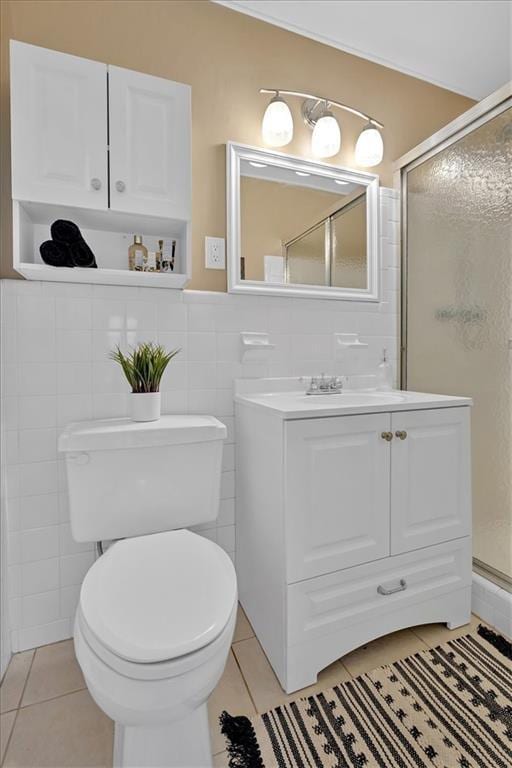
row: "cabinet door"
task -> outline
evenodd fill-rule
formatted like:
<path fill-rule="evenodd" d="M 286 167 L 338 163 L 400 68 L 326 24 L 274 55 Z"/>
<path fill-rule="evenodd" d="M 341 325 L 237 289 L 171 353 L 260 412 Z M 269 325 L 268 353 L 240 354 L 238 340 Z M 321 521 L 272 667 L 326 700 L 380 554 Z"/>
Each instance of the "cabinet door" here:
<path fill-rule="evenodd" d="M 12 147 L 12 196 L 16 199 L 100 209 L 106 209 L 108 204 L 107 151 L 107 94 L 106 65 L 88 60 L 11 40 L 11 125 Z"/>
<path fill-rule="evenodd" d="M 397 554 L 469 535 L 471 530 L 470 443 L 469 419 L 471 410 L 467 407 L 393 413 L 392 418 L 392 430 L 394 434 L 392 453 L 391 507 L 391 554 Z"/>
<path fill-rule="evenodd" d="M 116 67 L 109 66 L 110 169 L 110 205 L 114 210 L 180 219 L 189 219 L 191 206 L 190 111 L 190 86 Z"/>
<path fill-rule="evenodd" d="M 287 549 L 287 575 L 289 583 L 381 558 L 389 555 L 390 493 L 390 445 L 380 434 L 390 430 L 390 414 L 374 414 L 352 416 L 292 421 L 287 423 L 285 429 L 286 460 L 285 483 L 285 537 Z"/>

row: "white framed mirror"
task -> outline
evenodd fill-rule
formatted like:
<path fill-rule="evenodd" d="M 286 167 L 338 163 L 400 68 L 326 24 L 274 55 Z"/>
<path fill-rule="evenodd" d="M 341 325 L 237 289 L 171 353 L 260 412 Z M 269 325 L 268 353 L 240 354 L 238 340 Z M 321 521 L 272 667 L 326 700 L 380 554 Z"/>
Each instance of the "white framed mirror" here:
<path fill-rule="evenodd" d="M 379 301 L 378 197 L 379 179 L 377 175 L 305 159 L 281 153 L 230 142 L 227 146 L 227 201 L 228 291 L 235 293 L 295 296 L 346 300 Z"/>

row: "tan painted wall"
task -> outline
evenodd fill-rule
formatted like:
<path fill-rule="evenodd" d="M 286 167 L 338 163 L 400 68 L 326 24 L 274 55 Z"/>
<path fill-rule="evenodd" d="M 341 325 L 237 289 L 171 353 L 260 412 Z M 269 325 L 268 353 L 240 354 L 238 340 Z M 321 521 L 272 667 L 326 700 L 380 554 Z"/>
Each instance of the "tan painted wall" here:
<path fill-rule="evenodd" d="M 11 38 L 187 83 L 193 88 L 193 279 L 190 287 L 222 291 L 226 289 L 226 273 L 204 270 L 204 235 L 225 236 L 225 144 L 227 139 L 259 146 L 261 120 L 267 98 L 258 94 L 259 87 L 277 85 L 293 89 L 321 92 L 366 111 L 385 123 L 385 160 L 377 170 L 384 184 L 391 184 L 391 162 L 472 105 L 471 100 L 432 85 L 203 0 L 2 0 L 2 64 L 1 83 L 2 237 L 1 276 L 16 277 L 11 267 L 11 245 L 8 164 L 8 80 L 6 43 Z M 362 122 L 349 114 L 341 116 L 344 146 L 336 161 L 353 167 L 353 149 Z M 299 121 L 298 102 L 294 101 L 295 138 L 286 150 L 309 157 L 310 131 Z"/>

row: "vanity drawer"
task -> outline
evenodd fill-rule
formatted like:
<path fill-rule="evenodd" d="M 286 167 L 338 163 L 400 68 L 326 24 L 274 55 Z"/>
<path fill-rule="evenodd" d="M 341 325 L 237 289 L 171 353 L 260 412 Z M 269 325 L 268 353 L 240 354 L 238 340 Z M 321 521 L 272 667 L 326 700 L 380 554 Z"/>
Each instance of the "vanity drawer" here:
<path fill-rule="evenodd" d="M 471 538 L 467 537 L 449 542 L 347 569 L 291 585 L 287 588 L 288 608 L 288 644 L 293 645 L 312 641 L 369 619 L 378 623 L 380 616 L 412 606 L 448 592 L 471 586 Z"/>

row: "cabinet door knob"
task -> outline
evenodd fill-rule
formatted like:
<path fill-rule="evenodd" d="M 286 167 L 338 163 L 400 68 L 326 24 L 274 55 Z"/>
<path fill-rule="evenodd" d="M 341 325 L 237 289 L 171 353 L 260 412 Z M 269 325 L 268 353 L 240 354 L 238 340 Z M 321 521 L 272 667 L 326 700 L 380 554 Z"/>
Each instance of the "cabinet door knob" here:
<path fill-rule="evenodd" d="M 115 187 L 118 192 L 121 193 L 125 191 L 126 187 L 125 183 L 121 180 L 119 180 L 115 182 Z"/>
<path fill-rule="evenodd" d="M 393 439 L 393 433 L 391 432 L 386 431 L 381 433 L 381 437 L 385 440 L 389 442 L 390 441 Z"/>
<path fill-rule="evenodd" d="M 394 587 L 386 587 L 380 584 L 377 588 L 377 592 L 382 595 L 386 596 L 402 591 L 406 590 L 407 586 L 405 579 L 401 579 L 398 585 Z"/>
<path fill-rule="evenodd" d="M 399 430 L 395 432 L 396 437 L 400 439 L 401 440 L 405 440 L 407 437 L 407 433 L 408 432 Z"/>
<path fill-rule="evenodd" d="M 102 184 L 100 179 L 95 177 L 91 179 L 91 186 L 93 190 L 97 191 L 101 189 Z"/>

